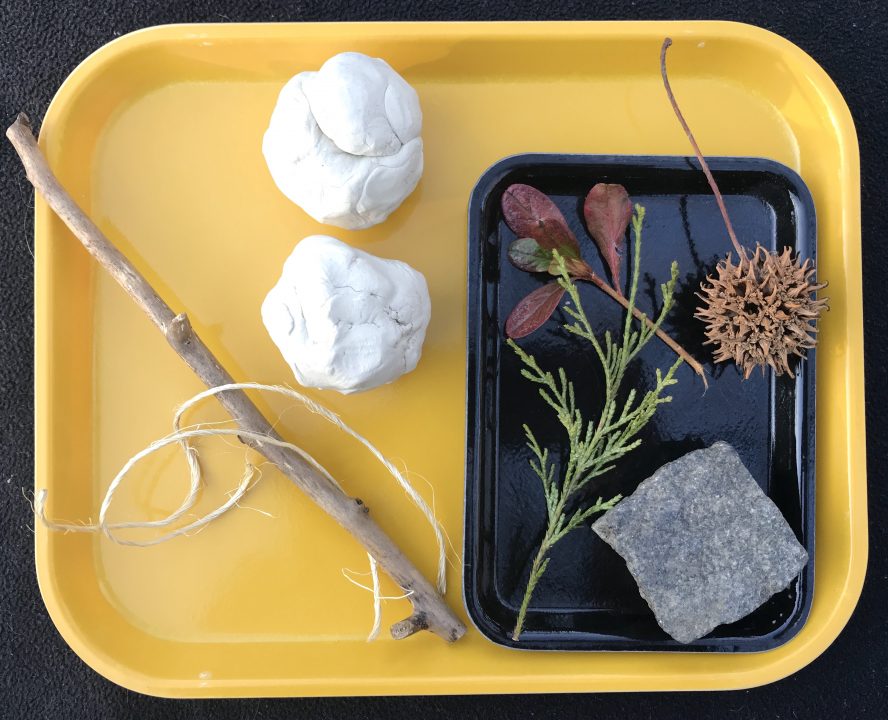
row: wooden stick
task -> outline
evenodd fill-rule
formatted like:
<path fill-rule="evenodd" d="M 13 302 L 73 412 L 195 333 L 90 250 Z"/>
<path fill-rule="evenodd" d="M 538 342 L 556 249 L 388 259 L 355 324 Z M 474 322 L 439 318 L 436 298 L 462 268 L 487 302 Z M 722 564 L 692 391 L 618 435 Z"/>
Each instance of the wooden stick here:
<path fill-rule="evenodd" d="M 235 382 L 232 377 L 195 332 L 185 314 L 176 314 L 157 293 L 145 278 L 113 244 L 77 205 L 53 174 L 36 142 L 27 115 L 20 114 L 5 133 L 22 161 L 28 179 L 54 212 L 61 218 L 86 249 L 123 288 L 164 335 L 171 346 L 208 388 Z M 434 588 L 369 515 L 369 509 L 359 500 L 348 496 L 293 451 L 265 443 L 244 439 L 245 443 L 262 454 L 355 538 L 404 591 L 413 605 L 413 613 L 391 627 L 391 634 L 396 639 L 405 638 L 421 630 L 428 630 L 451 642 L 461 638 L 466 628 Z M 276 439 L 280 437 L 267 419 L 243 391 L 233 390 L 215 396 L 241 428 Z"/>

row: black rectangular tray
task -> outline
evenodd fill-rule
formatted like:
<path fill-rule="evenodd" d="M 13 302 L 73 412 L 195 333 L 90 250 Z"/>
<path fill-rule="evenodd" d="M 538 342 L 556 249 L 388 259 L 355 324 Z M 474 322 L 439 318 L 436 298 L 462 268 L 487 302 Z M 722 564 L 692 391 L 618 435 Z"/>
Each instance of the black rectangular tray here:
<path fill-rule="evenodd" d="M 693 318 L 699 285 L 731 247 L 717 205 L 696 160 L 680 157 L 537 155 L 510 156 L 494 165 L 481 177 L 471 196 L 468 226 L 468 374 L 464 593 L 469 616 L 480 631 L 496 643 L 525 649 L 747 652 L 768 650 L 786 642 L 801 629 L 811 608 L 814 576 L 814 352 L 799 366 L 795 379 L 755 373 L 745 382 L 733 364 L 713 364 L 700 321 Z M 802 575 L 752 614 L 691 644 L 679 644 L 660 629 L 621 558 L 586 525 L 567 536 L 553 549 L 548 570 L 537 587 L 519 643 L 510 638 L 532 559 L 544 531 L 544 503 L 539 480 L 531 471 L 521 423 L 530 422 L 541 443 L 555 449 L 564 433 L 534 388 L 520 374 L 520 361 L 505 344 L 503 326 L 515 303 L 547 279 L 515 269 L 506 254 L 515 236 L 503 220 L 500 203 L 504 189 L 514 183 L 528 183 L 553 198 L 580 241 L 584 257 L 604 277 L 608 276 L 582 222 L 582 200 L 596 182 L 621 183 L 647 209 L 643 237 L 638 307 L 651 314 L 654 289 L 668 278 L 670 262 L 677 260 L 681 272 L 675 304 L 664 328 L 705 365 L 709 378 L 708 392 L 687 365 L 680 368 L 671 404 L 663 405 L 642 433 L 643 443 L 589 490 L 596 496 L 628 495 L 661 465 L 721 439 L 733 444 L 749 471 L 782 512 L 810 556 Z M 752 158 L 714 158 L 710 161 L 741 243 L 752 248 L 756 241 L 773 249 L 787 246 L 812 259 L 817 245 L 812 196 L 796 173 L 775 161 Z M 579 406 L 593 415 L 602 380 L 598 363 L 584 342 L 564 332 L 560 309 L 540 330 L 519 342 L 547 370 L 563 366 L 576 386 Z M 655 338 L 631 367 L 625 385 L 650 387 L 654 369 L 671 366 L 675 355 Z M 580 283 L 585 308 L 597 331 L 618 327 L 623 309 L 592 285 Z"/>

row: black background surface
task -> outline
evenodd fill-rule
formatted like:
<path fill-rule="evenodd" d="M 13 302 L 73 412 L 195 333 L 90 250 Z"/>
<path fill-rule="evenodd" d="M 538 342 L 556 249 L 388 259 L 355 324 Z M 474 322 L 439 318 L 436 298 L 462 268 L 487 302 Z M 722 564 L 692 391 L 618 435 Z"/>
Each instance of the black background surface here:
<path fill-rule="evenodd" d="M 66 647 L 47 616 L 35 581 L 30 513 L 22 492 L 32 486 L 33 457 L 32 388 L 32 194 L 7 142 L 0 145 L 0 501 L 0 718 L 390 718 L 394 717 L 583 718 L 759 717 L 763 718 L 884 717 L 888 706 L 888 623 L 884 609 L 888 603 L 888 495 L 882 471 L 885 464 L 886 334 L 888 230 L 888 4 L 882 0 L 835 2 L 792 2 L 784 0 L 672 0 L 665 2 L 530 0 L 464 2 L 330 0 L 326 2 L 206 0 L 150 3 L 0 0 L 0 119 L 5 127 L 21 109 L 38 121 L 63 79 L 87 54 L 119 35 L 151 25 L 174 22 L 363 20 L 644 19 L 727 19 L 757 24 L 785 36 L 811 54 L 833 78 L 851 108 L 859 136 L 862 171 L 863 241 L 869 491 L 870 560 L 866 582 L 858 608 L 843 633 L 819 659 L 790 678 L 763 688 L 729 693 L 692 693 L 408 698 L 365 698 L 234 701 L 172 701 L 150 698 L 119 688 L 94 673 Z"/>

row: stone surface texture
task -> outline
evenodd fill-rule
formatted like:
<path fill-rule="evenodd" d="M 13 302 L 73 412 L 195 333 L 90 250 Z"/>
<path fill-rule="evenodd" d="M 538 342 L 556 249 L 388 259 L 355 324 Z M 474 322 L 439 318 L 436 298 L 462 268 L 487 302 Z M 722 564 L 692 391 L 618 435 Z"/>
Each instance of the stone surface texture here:
<path fill-rule="evenodd" d="M 764 494 L 731 445 L 719 441 L 707 449 L 695 451 L 661 467 L 631 495 L 592 524 L 595 532 L 622 556 L 661 627 L 676 640 L 686 644 L 704 636 L 719 625 L 734 622 L 751 613 L 774 594 L 786 588 L 808 562 L 807 554 L 775 504 Z"/>

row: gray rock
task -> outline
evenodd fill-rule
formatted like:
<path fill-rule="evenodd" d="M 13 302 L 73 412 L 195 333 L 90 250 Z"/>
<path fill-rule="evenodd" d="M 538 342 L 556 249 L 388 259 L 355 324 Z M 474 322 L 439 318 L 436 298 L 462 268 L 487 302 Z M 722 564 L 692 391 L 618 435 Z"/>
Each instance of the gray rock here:
<path fill-rule="evenodd" d="M 687 643 L 709 634 L 717 625 L 734 622 L 752 612 L 775 593 L 787 587 L 809 560 L 806 552 L 774 503 L 763 493 L 731 445 L 719 441 L 710 448 L 692 452 L 660 468 L 631 495 L 592 524 L 594 531 L 623 557 L 660 626 L 677 641 Z"/>

